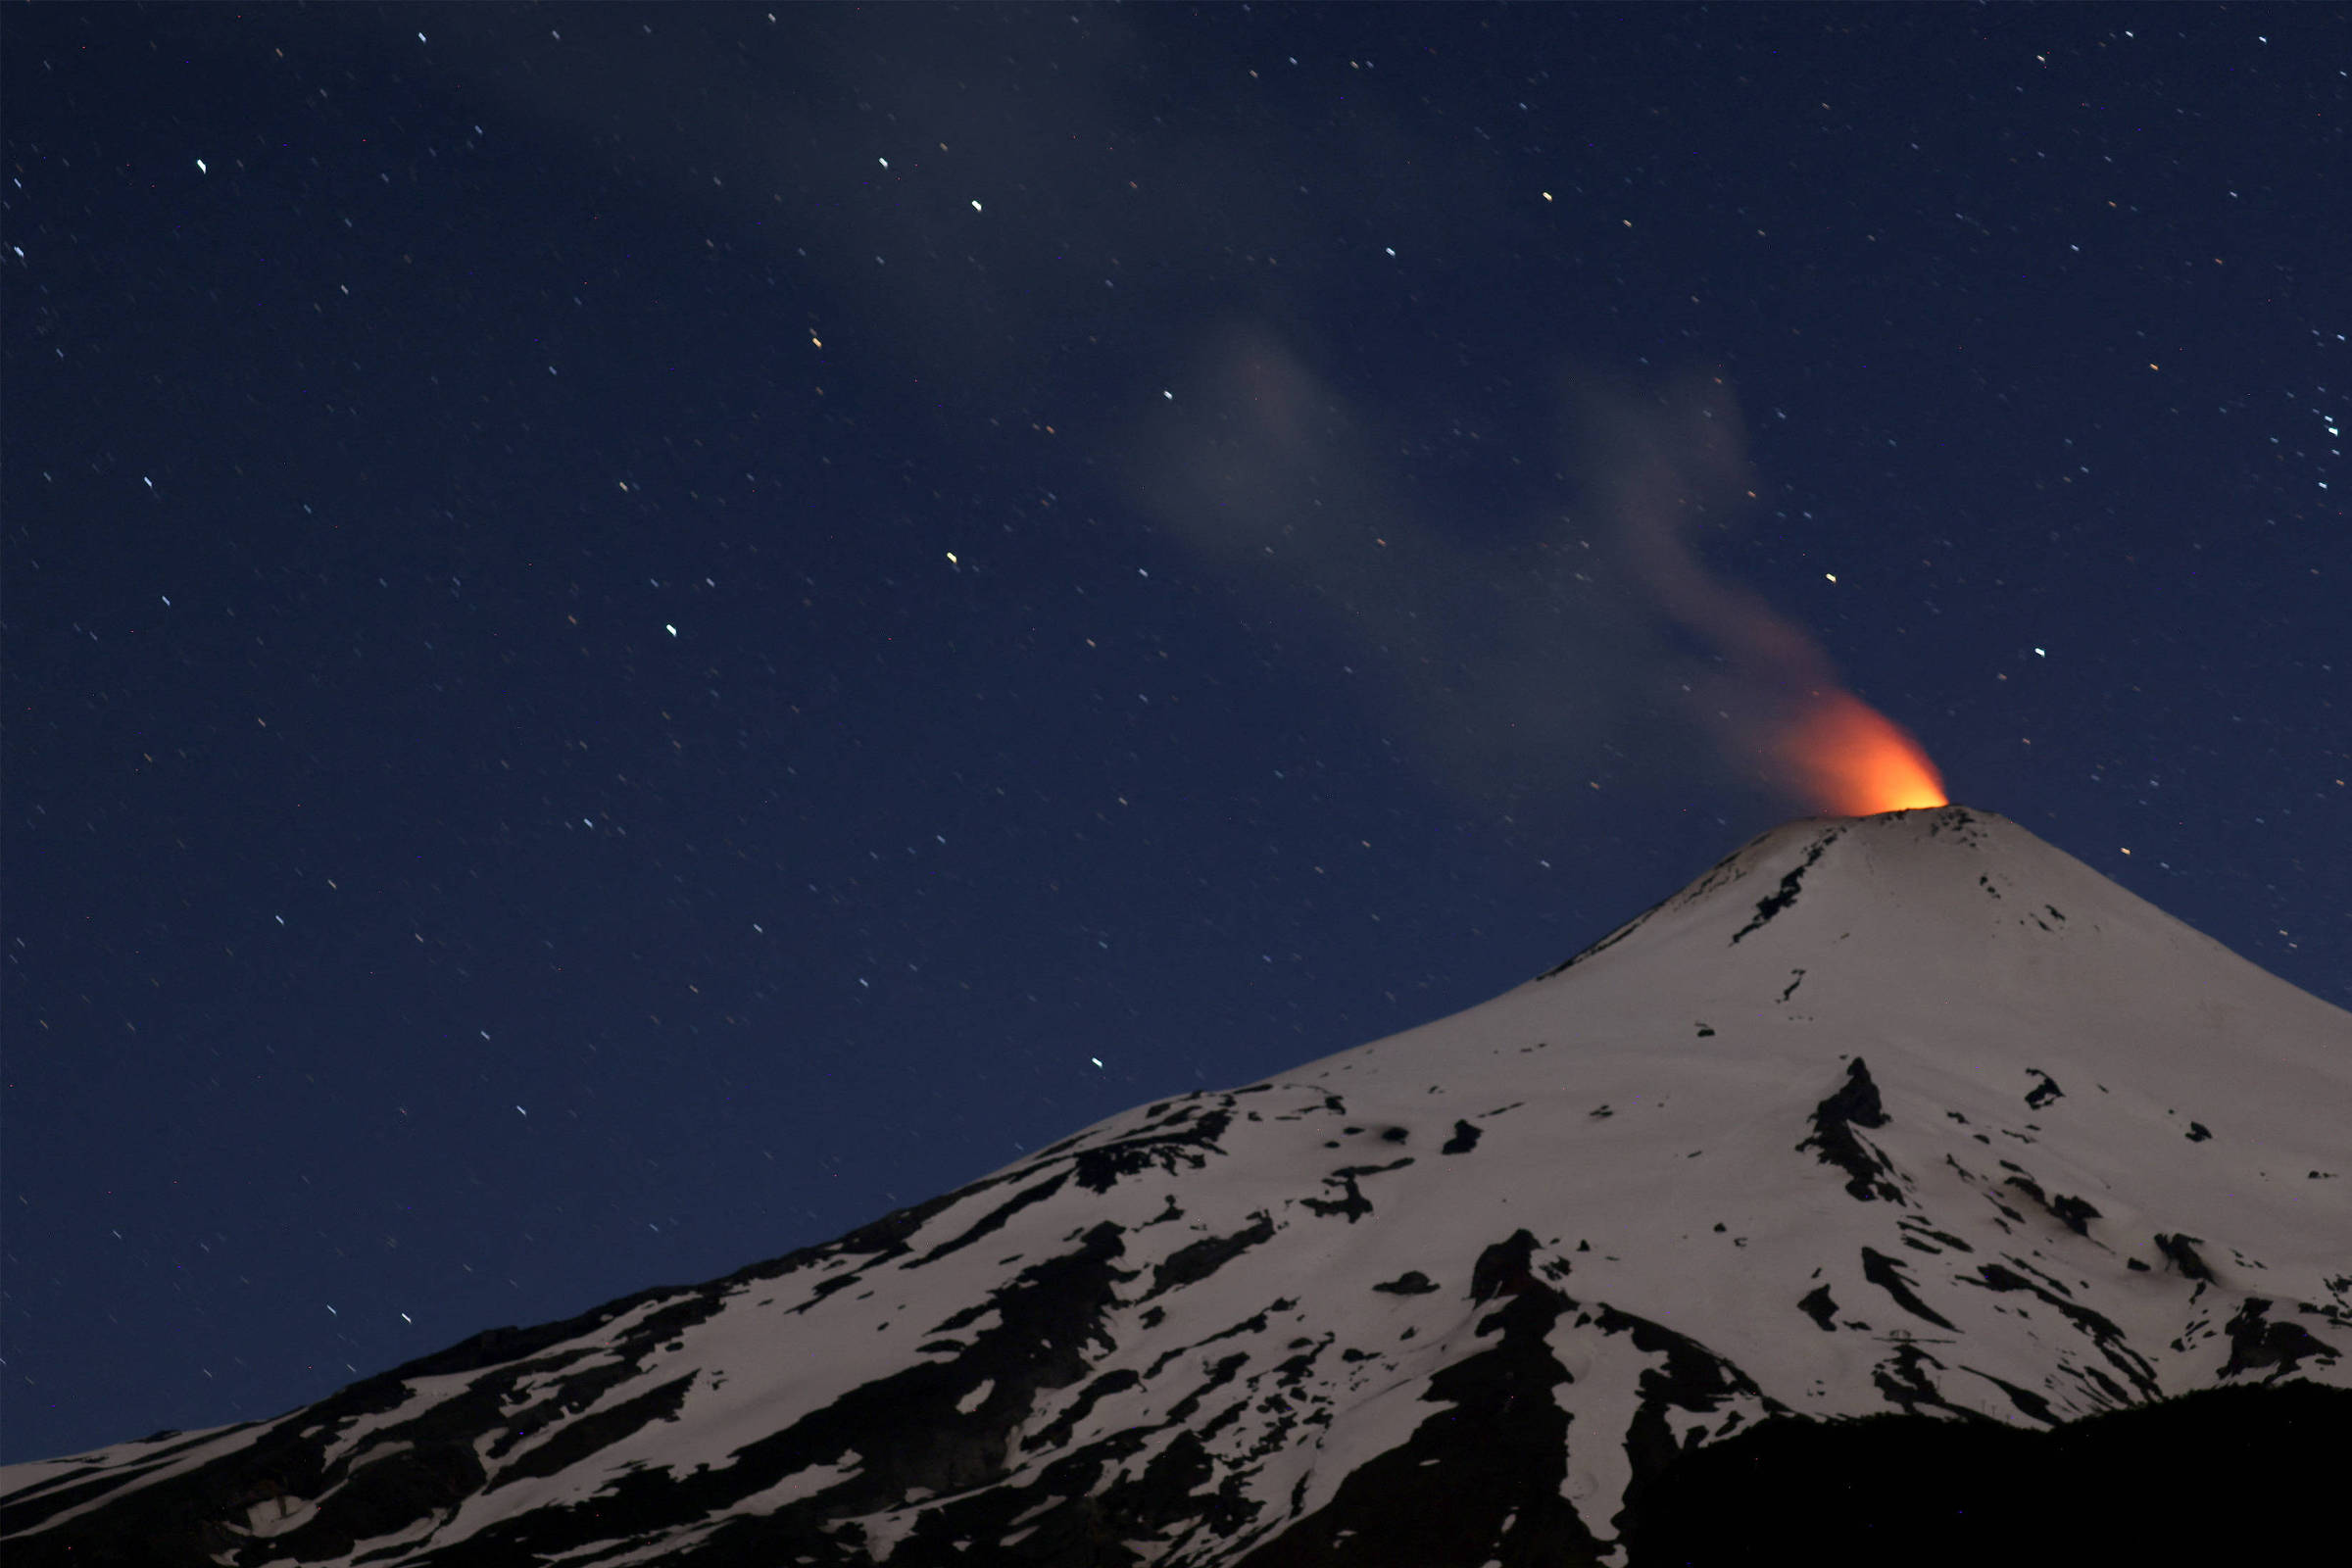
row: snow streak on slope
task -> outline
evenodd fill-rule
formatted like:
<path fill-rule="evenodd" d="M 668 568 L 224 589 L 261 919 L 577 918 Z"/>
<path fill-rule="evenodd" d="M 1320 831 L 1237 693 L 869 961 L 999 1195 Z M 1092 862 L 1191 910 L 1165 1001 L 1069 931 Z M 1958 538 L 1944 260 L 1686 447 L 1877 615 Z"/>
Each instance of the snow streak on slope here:
<path fill-rule="evenodd" d="M 10 1469 L 0 1517 L 17 1562 L 177 1528 L 220 1562 L 930 1562 L 1107 1560 L 1272 1568 L 1378 1540 L 1388 1561 L 1610 1560 L 1645 1481 L 1682 1450 L 1776 1413 L 1943 1412 L 2038 1426 L 2204 1387 L 2293 1377 L 2345 1384 L 2352 1334 L 2352 1018 L 2256 969 L 1998 816 L 1946 808 L 1782 827 L 1563 966 L 1480 1007 L 1247 1087 L 1134 1109 L 947 1197 L 707 1287 L 648 1292 L 562 1325 L 488 1335 L 275 1421 Z"/>

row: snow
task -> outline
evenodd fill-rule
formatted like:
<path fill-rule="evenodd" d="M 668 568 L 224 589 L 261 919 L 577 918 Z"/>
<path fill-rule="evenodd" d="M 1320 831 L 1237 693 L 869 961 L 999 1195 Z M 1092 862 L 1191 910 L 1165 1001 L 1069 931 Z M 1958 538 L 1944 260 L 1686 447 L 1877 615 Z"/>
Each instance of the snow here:
<path fill-rule="evenodd" d="M 1044 1462 L 1129 1432 L 1149 1437 L 1104 1474 L 1140 1478 L 1184 1421 L 1261 1513 L 1230 1543 L 1196 1531 L 1136 1548 L 1167 1561 L 1207 1563 L 1330 1502 L 1349 1475 L 1447 1408 L 1428 1396 L 1432 1376 L 1492 1345 L 1469 1284 L 1490 1248 L 1526 1229 L 1532 1277 L 1568 1299 L 1544 1343 L 1569 1379 L 1551 1392 L 1571 1417 L 1563 1493 L 1604 1545 L 1632 1471 L 1624 1435 L 1646 1408 L 1679 1444 L 1745 1428 L 1777 1406 L 1819 1416 L 1889 1409 L 1882 1378 L 1941 1405 L 2025 1424 L 2224 1382 L 2232 1317 L 2258 1298 L 2337 1348 L 2352 1348 L 2343 1238 L 2352 1233 L 2352 1017 L 2282 984 L 2001 818 L 1951 808 L 1776 829 L 1565 967 L 1469 1010 L 1249 1086 L 1138 1107 L 991 1175 L 895 1237 L 877 1233 L 726 1284 L 697 1322 L 629 1337 L 696 1295 L 665 1292 L 530 1360 L 509 1402 L 555 1400 L 587 1369 L 627 1368 L 592 1399 L 550 1406 L 544 1431 L 486 1462 L 492 1482 L 422 1539 L 437 1550 L 504 1520 L 595 1497 L 631 1471 L 730 1472 L 762 1441 L 910 1367 L 938 1368 L 941 1422 L 982 1423 L 1026 1396 L 994 1486 L 1032 1487 Z M 1114 1298 L 1080 1336 L 1075 1381 L 1019 1390 L 965 1357 L 1018 1325 L 1008 1287 L 1104 1224 L 1117 1227 Z M 676 1419 L 652 1419 L 551 1476 L 497 1480 L 585 1418 L 689 1378 Z M 12 1494 L 64 1473 L 121 1470 L 126 1492 L 259 1440 L 257 1427 L 202 1441 L 142 1475 L 155 1450 L 139 1444 L 0 1473 Z M 858 1479 L 865 1463 L 847 1446 L 746 1491 L 722 1512 L 662 1538 L 672 1547 L 732 1516 L 792 1507 Z M 358 1471 L 394 1449 L 365 1446 L 481 1378 L 413 1379 L 402 1405 L 319 1439 Z M 1843 1124 L 1880 1194 L 1824 1155 L 1816 1124 L 1860 1063 L 1885 1119 Z M 954 1489 L 857 1520 L 878 1561 Z M 2158 1237 L 2188 1238 L 2215 1278 L 2192 1281 Z M 1685 1337 L 1685 1349 L 1641 1348 L 1642 1323 Z M 1002 1545 L 1056 1500 L 1041 1494 L 989 1548 Z M 2344 1358 L 2301 1375 L 2352 1380 Z M 1828 1327 L 1799 1302 L 1826 1289 Z"/>

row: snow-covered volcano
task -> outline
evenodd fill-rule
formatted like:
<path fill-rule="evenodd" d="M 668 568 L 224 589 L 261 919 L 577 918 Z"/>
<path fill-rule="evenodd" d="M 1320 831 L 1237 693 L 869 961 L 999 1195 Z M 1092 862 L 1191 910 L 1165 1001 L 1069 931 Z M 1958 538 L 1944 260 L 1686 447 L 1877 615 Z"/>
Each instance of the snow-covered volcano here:
<path fill-rule="evenodd" d="M 2352 1379 L 2352 1017 L 2244 962 L 2000 816 L 1944 807 L 1780 827 L 1563 965 L 1481 1006 L 1250 1086 L 1132 1109 L 956 1192 L 705 1287 L 647 1291 L 560 1325 L 492 1332 L 270 1422 L 140 1442 L 0 1475 L 10 1561 L 514 1564 L 1443 1563 L 1620 1561 L 1644 1494 L 1685 1454 L 1780 1417 L 1912 1412 L 2038 1428 L 2218 1386 Z"/>

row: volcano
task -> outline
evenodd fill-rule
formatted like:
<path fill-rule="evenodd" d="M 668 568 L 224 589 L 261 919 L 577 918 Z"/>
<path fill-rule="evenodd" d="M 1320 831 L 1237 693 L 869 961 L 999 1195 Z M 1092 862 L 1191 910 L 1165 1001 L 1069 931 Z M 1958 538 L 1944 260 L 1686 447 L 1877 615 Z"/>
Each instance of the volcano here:
<path fill-rule="evenodd" d="M 1802 1549 L 1814 1560 L 2036 1561 L 2121 1543 L 2227 1542 L 2241 1559 L 2330 1515 L 2352 1398 L 2352 1016 L 2264 973 L 1997 814 L 1949 806 L 1781 826 L 1556 968 L 1478 1007 L 1250 1085 L 1140 1106 L 956 1191 L 710 1284 L 644 1291 L 560 1324 L 494 1330 L 268 1422 L 151 1439 L 0 1472 L 10 1563 L 514 1564 L 1451 1565 L 1733 1560 Z"/>

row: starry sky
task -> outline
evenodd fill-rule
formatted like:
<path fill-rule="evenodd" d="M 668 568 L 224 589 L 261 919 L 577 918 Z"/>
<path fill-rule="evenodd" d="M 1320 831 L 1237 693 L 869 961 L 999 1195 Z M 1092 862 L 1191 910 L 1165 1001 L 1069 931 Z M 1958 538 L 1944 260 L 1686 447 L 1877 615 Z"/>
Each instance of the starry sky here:
<path fill-rule="evenodd" d="M 821 1242 L 1144 1101 L 1253 1080 L 1480 1002 L 1557 962 L 1776 822 L 1823 808 L 1772 749 L 1808 701 L 1847 691 L 1919 738 L 1957 800 L 2006 814 L 2292 983 L 2352 1004 L 2352 710 L 2348 710 L 2351 22 L 2340 8 L 711 8 L 34 7 L 4 18 L 5 961 L 0 1444 L 11 1460 L 272 1414 L 492 1326 L 543 1321 Z"/>

